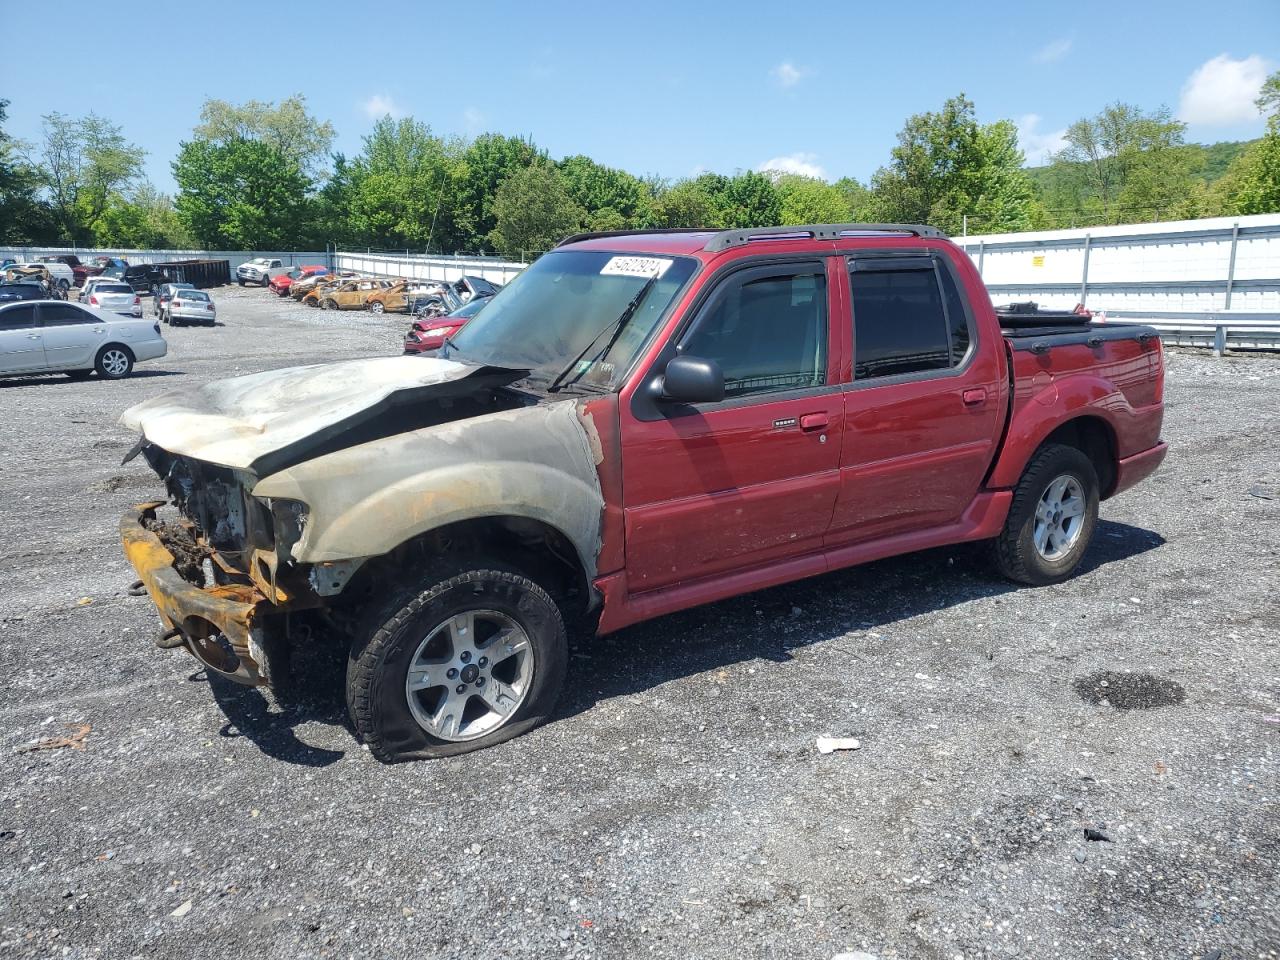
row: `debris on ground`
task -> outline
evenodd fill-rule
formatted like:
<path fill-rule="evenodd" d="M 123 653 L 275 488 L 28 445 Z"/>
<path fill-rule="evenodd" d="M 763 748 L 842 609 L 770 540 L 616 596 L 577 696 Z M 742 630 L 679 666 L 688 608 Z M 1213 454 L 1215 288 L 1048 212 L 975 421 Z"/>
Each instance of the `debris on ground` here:
<path fill-rule="evenodd" d="M 80 724 L 66 724 L 65 726 L 73 732 L 68 735 L 44 738 L 34 743 L 19 747 L 16 752 L 20 753 L 67 748 L 81 751 L 85 750 L 85 740 L 91 729 L 91 724 L 84 723 Z"/>
<path fill-rule="evenodd" d="M 182 917 L 189 913 L 193 906 L 193 902 L 189 900 L 185 902 L 170 913 L 170 917 Z"/>
<path fill-rule="evenodd" d="M 829 754 L 838 750 L 859 750 L 861 746 L 860 741 L 854 738 L 818 737 L 816 743 L 819 754 Z"/>
<path fill-rule="evenodd" d="M 1107 834 L 1100 830 L 1092 828 L 1084 828 L 1084 836 L 1087 841 L 1094 842 L 1114 842 Z"/>

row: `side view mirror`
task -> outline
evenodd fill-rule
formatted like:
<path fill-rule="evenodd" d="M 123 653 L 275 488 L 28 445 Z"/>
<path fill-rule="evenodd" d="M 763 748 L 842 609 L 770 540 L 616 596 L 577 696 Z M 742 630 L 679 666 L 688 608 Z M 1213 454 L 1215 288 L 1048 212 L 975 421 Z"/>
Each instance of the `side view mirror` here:
<path fill-rule="evenodd" d="M 714 360 L 682 355 L 671 358 L 665 369 L 660 397 L 663 400 L 687 403 L 717 402 L 724 399 L 725 389 L 723 373 L 718 363 Z"/>

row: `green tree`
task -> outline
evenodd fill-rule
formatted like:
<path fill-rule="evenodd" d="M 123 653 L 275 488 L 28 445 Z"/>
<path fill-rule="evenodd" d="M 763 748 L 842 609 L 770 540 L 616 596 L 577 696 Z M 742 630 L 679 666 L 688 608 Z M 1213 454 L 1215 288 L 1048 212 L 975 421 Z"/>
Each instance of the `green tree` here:
<path fill-rule="evenodd" d="M 466 148 L 462 158 L 465 170 L 465 180 L 460 196 L 460 208 L 459 225 L 465 227 L 466 239 L 458 241 L 465 247 L 477 240 L 484 241 L 496 227 L 497 221 L 494 206 L 498 189 L 502 182 L 517 171 L 546 160 L 546 154 L 530 140 L 488 133 L 478 137 Z"/>
<path fill-rule="evenodd" d="M 196 240 L 179 220 L 172 198 L 156 191 L 150 183 L 144 182 L 129 197 L 119 194 L 113 194 L 95 228 L 95 242 L 97 246 L 143 249 L 184 249 L 196 246 Z"/>
<path fill-rule="evenodd" d="M 641 228 L 651 225 L 653 218 L 652 194 L 646 184 L 638 178 L 624 171 L 602 165 L 583 155 L 574 155 L 561 160 L 557 165 L 571 197 L 593 218 L 620 225 L 606 229 Z"/>
<path fill-rule="evenodd" d="M 321 121 L 307 112 L 305 96 L 296 94 L 283 100 L 278 104 L 253 100 L 238 105 L 219 99 L 207 99 L 202 106 L 199 124 L 193 129 L 193 138 L 224 146 L 238 140 L 259 140 L 294 162 L 309 178 L 316 179 L 320 176 L 336 133 L 329 121 Z"/>
<path fill-rule="evenodd" d="M 43 242 L 53 239 L 54 231 L 51 210 L 36 196 L 40 183 L 39 173 L 20 155 L 21 145 L 4 131 L 3 125 L 6 120 L 9 101 L 0 99 L 0 241 L 7 244 Z"/>
<path fill-rule="evenodd" d="M 204 139 L 183 143 L 172 169 L 180 190 L 176 203 L 178 219 L 206 247 L 216 249 L 278 249 L 294 247 L 304 240 L 301 229 L 305 221 L 309 181 L 297 162 L 262 141 L 238 139 L 218 144 Z"/>
<path fill-rule="evenodd" d="M 93 113 L 77 120 L 56 112 L 44 116 L 39 168 L 41 180 L 48 191 L 61 238 L 78 245 L 92 242 L 93 232 L 113 195 L 127 189 L 140 178 L 145 151 L 125 139 L 120 127 Z"/>
<path fill-rule="evenodd" d="M 747 171 L 729 178 L 720 197 L 724 222 L 728 228 L 778 225 L 781 221 L 781 200 L 772 180 L 762 173 Z"/>
<path fill-rule="evenodd" d="M 776 178 L 775 185 L 780 201 L 780 223 L 789 225 L 850 222 L 854 216 L 849 194 L 837 186 L 816 178 L 787 174 Z"/>
<path fill-rule="evenodd" d="M 1084 217 L 1098 222 L 1118 222 L 1160 213 L 1161 208 L 1171 211 L 1191 192 L 1194 178 L 1194 158 L 1181 149 L 1186 125 L 1174 119 L 1168 108 L 1163 106 L 1148 114 L 1136 106 L 1116 102 L 1094 117 L 1075 121 L 1066 132 L 1066 146 L 1055 158 L 1055 163 L 1075 164 L 1084 184 L 1077 179 L 1074 199 Z"/>
<path fill-rule="evenodd" d="M 1212 191 L 1214 204 L 1218 212 L 1227 215 L 1242 215 L 1280 212 L 1280 114 L 1269 118 L 1267 134 L 1234 161 L 1222 179 L 1215 184 Z"/>
<path fill-rule="evenodd" d="M 668 228 L 704 227 L 711 229 L 721 229 L 725 227 L 722 211 L 718 199 L 728 178 L 715 174 L 704 174 L 696 178 L 681 180 L 658 191 L 654 201 L 654 218 L 656 226 Z"/>
<path fill-rule="evenodd" d="M 336 235 L 347 242 L 379 247 L 456 249 L 472 238 L 472 212 L 467 199 L 468 171 L 461 142 L 437 137 L 428 125 L 407 117 L 397 121 L 386 116 L 375 123 L 373 131 L 365 137 L 361 154 L 349 162 L 341 158 L 335 164 L 334 186 L 324 192 L 325 203 L 337 211 L 342 224 Z"/>
<path fill-rule="evenodd" d="M 939 112 L 912 115 L 899 133 L 890 165 L 877 171 L 871 183 L 878 220 L 929 223 L 954 233 L 960 232 L 966 215 L 978 222 L 984 231 L 1024 230 L 1030 224 L 1031 185 L 1022 169 L 1023 155 L 1017 145 L 1016 130 L 1006 121 L 984 126 L 977 123 L 973 103 L 962 94 L 946 101 Z"/>
<path fill-rule="evenodd" d="M 526 256 L 548 250 L 565 237 L 580 229 L 586 214 L 582 207 L 574 201 L 559 172 L 549 163 L 537 163 L 511 173 L 497 189 L 493 204 L 497 223 L 489 239 L 498 250 L 509 256 Z"/>

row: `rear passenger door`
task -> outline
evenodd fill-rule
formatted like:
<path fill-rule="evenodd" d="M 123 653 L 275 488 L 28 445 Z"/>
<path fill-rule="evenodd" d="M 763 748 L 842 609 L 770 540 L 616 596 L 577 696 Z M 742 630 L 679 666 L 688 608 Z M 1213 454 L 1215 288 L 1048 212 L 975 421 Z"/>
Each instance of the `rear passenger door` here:
<path fill-rule="evenodd" d="M 45 356 L 48 367 L 55 370 L 91 367 L 98 346 L 106 332 L 106 324 L 101 318 L 68 303 L 41 302 L 37 307 L 43 334 Z"/>
<path fill-rule="evenodd" d="M 7 374 L 45 370 L 44 350 L 34 303 L 21 303 L 0 310 L 0 374 Z"/>
<path fill-rule="evenodd" d="M 898 254 L 888 251 L 872 251 L 848 258 L 848 310 L 841 319 L 853 326 L 853 382 L 844 388 L 844 430 L 840 493 L 827 543 L 833 547 L 957 521 L 977 493 L 993 457 L 1003 423 L 1002 345 L 979 342 L 980 330 L 956 271 L 944 254 Z"/>
<path fill-rule="evenodd" d="M 837 496 L 842 396 L 836 378 L 839 338 L 831 322 L 831 286 L 824 261 L 817 260 L 747 267 L 722 278 L 668 351 L 717 361 L 725 375 L 725 400 L 691 405 L 661 403 L 638 394 L 622 424 L 626 560 L 629 590 L 637 593 L 820 551 Z"/>

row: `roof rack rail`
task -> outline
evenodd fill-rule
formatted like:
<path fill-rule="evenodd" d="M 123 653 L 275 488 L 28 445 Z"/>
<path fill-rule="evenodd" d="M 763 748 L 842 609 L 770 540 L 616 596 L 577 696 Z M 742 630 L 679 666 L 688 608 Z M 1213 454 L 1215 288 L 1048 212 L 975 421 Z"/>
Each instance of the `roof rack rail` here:
<path fill-rule="evenodd" d="M 567 237 L 558 243 L 557 247 L 586 240 L 616 237 L 657 234 L 681 234 L 714 233 L 714 229 L 706 228 L 691 227 L 687 228 L 655 228 L 594 231 L 578 233 Z"/>
<path fill-rule="evenodd" d="M 943 231 L 926 225 L 885 223 L 845 223 L 746 228 L 720 231 L 703 246 L 706 252 L 715 252 L 746 244 L 752 241 L 775 237 L 782 238 L 806 236 L 815 240 L 836 240 L 851 234 L 901 234 L 924 238 L 950 239 Z"/>

